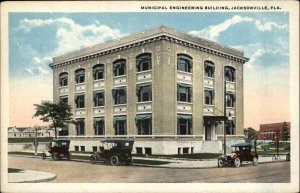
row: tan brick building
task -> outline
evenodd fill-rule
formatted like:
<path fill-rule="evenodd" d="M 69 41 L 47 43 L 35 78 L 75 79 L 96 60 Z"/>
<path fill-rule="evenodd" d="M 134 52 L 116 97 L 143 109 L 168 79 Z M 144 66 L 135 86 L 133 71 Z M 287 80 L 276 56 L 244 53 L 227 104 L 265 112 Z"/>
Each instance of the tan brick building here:
<path fill-rule="evenodd" d="M 258 134 L 258 140 L 270 140 L 274 141 L 278 137 L 279 140 L 282 141 L 284 140 L 284 126 L 285 128 L 285 125 L 290 133 L 291 123 L 289 122 L 281 122 L 279 123 L 273 123 L 265 124 L 261 124 L 260 127 Z"/>
<path fill-rule="evenodd" d="M 242 139 L 243 133 L 243 65 L 248 59 L 243 56 L 243 52 L 163 26 L 90 47 L 53 58 L 53 63 L 49 65 L 53 70 L 53 85 L 54 103 L 63 100 L 72 105 L 74 117 L 78 122 L 77 126 L 70 125 L 68 131 L 60 133 L 72 139 L 71 147 L 76 149 L 89 151 L 96 148 L 101 140 L 108 138 L 131 138 L 135 140 L 134 149 L 135 153 L 160 154 L 169 154 L 207 152 L 222 152 L 222 146 L 224 122 L 221 118 L 224 114 L 224 105 L 226 97 L 226 115 L 233 118 L 226 123 L 226 131 L 229 145 L 231 141 Z"/>

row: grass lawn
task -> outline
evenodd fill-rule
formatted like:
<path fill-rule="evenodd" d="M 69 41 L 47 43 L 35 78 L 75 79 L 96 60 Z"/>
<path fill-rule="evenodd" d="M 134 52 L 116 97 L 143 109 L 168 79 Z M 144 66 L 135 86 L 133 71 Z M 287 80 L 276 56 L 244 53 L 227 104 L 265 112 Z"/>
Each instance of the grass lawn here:
<path fill-rule="evenodd" d="M 8 168 L 8 173 L 18 173 L 23 171 L 25 170 L 13 168 Z"/>
<path fill-rule="evenodd" d="M 195 159 L 216 159 L 222 154 L 216 153 L 198 153 L 194 154 L 181 154 L 165 155 L 150 155 L 149 158 L 178 158 Z M 134 156 L 141 157 L 145 157 L 142 155 L 136 155 Z"/>

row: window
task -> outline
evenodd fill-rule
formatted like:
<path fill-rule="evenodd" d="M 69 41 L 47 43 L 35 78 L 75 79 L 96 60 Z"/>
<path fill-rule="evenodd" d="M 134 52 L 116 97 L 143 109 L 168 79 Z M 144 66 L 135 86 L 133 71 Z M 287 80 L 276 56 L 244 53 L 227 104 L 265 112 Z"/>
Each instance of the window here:
<path fill-rule="evenodd" d="M 141 147 L 136 147 L 136 154 L 137 154 L 141 155 L 142 153 L 143 152 Z"/>
<path fill-rule="evenodd" d="M 192 67 L 192 58 L 190 56 L 183 54 L 178 54 L 177 57 L 177 69 L 178 71 L 189 72 L 190 74 Z"/>
<path fill-rule="evenodd" d="M 137 85 L 137 88 L 136 93 L 138 98 L 138 102 L 152 101 L 152 93 L 151 82 L 150 84 L 148 83 L 144 83 L 146 84 L 141 84 Z"/>
<path fill-rule="evenodd" d="M 97 146 L 92 146 L 92 148 L 93 152 L 97 152 Z"/>
<path fill-rule="evenodd" d="M 214 63 L 213 63 L 210 61 L 206 61 L 205 60 L 204 65 L 205 76 L 208 77 L 214 78 L 214 72 L 215 70 Z"/>
<path fill-rule="evenodd" d="M 65 73 L 61 73 L 59 76 L 59 84 L 62 88 L 62 86 L 67 86 L 68 84 L 68 73 L 64 72 Z"/>
<path fill-rule="evenodd" d="M 126 129 L 126 116 L 114 116 L 114 121 L 115 135 L 125 135 L 127 134 Z"/>
<path fill-rule="evenodd" d="M 114 76 L 118 76 L 125 75 L 126 73 L 126 60 L 124 59 L 118 59 L 120 60 L 116 60 L 113 64 L 113 68 Z"/>
<path fill-rule="evenodd" d="M 60 98 L 60 102 L 62 102 L 68 104 L 68 96 L 61 96 Z"/>
<path fill-rule="evenodd" d="M 83 94 L 77 94 L 79 95 L 75 95 L 75 100 L 77 110 L 79 108 L 85 108 L 85 95 Z"/>
<path fill-rule="evenodd" d="M 180 135 L 189 135 L 193 133 L 191 133 L 192 127 L 192 115 L 182 114 L 178 114 L 177 134 Z"/>
<path fill-rule="evenodd" d="M 144 71 L 151 70 L 152 67 L 151 62 L 151 54 L 149 53 L 146 53 L 142 54 L 138 56 L 137 55 L 136 61 L 136 65 L 138 73 L 139 72 Z"/>
<path fill-rule="evenodd" d="M 83 69 L 79 69 L 75 71 L 75 80 L 76 84 L 83 83 L 85 82 L 85 70 Z"/>
<path fill-rule="evenodd" d="M 75 151 L 79 151 L 79 146 L 74 146 Z"/>
<path fill-rule="evenodd" d="M 86 151 L 85 150 L 85 146 L 80 146 L 82 152 Z"/>
<path fill-rule="evenodd" d="M 178 148 L 178 154 L 181 154 L 181 148 Z"/>
<path fill-rule="evenodd" d="M 76 119 L 76 134 L 79 135 L 84 135 L 85 125 L 85 119 L 81 119 L 83 118 L 79 119 Z"/>
<path fill-rule="evenodd" d="M 152 148 L 149 148 L 145 147 L 145 154 L 150 155 L 152 155 Z"/>
<path fill-rule="evenodd" d="M 235 121 L 233 120 L 227 120 L 225 124 L 226 131 L 226 135 L 234 135 L 235 133 Z"/>
<path fill-rule="evenodd" d="M 208 105 L 213 105 L 214 100 L 213 102 L 213 100 L 214 96 L 212 95 L 214 95 L 213 90 L 205 90 L 205 104 Z"/>
<path fill-rule="evenodd" d="M 94 92 L 93 101 L 94 99 L 94 105 L 95 107 L 99 106 L 103 106 L 105 105 L 104 92 L 105 91 L 96 91 L 98 92 Z"/>
<path fill-rule="evenodd" d="M 235 105 L 235 95 L 232 93 L 226 93 L 226 106 L 229 107 L 234 107 Z"/>
<path fill-rule="evenodd" d="M 189 152 L 189 148 L 188 147 L 184 147 L 183 150 L 183 154 L 188 154 Z"/>
<path fill-rule="evenodd" d="M 105 130 L 104 119 L 103 117 L 98 117 L 94 118 L 94 125 L 93 123 L 94 130 L 94 134 L 97 135 L 103 135 L 105 134 Z"/>
<path fill-rule="evenodd" d="M 136 115 L 136 123 L 138 131 L 138 135 L 151 135 L 152 133 L 152 114 L 140 114 Z"/>
<path fill-rule="evenodd" d="M 114 104 L 126 104 L 126 88 L 124 87 L 120 88 L 116 88 L 112 90 L 112 94 L 114 99 Z"/>
<path fill-rule="evenodd" d="M 225 79 L 226 81 L 235 82 L 235 70 L 234 68 L 229 66 L 225 66 Z"/>
<path fill-rule="evenodd" d="M 63 127 L 61 127 L 61 130 L 59 132 L 59 136 L 68 136 L 69 127 L 68 124 Z"/>
<path fill-rule="evenodd" d="M 177 97 L 177 101 L 187 102 L 191 102 L 192 94 L 192 89 L 190 85 L 180 84 L 178 84 Z"/>
<path fill-rule="evenodd" d="M 102 64 L 98 64 L 94 66 L 93 69 L 93 79 L 96 80 L 104 79 L 104 65 Z"/>

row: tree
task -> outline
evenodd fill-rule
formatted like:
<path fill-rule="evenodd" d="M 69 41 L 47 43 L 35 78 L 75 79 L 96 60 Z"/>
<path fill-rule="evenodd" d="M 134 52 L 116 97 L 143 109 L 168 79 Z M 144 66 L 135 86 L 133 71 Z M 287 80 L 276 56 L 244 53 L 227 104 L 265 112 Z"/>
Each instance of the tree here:
<path fill-rule="evenodd" d="M 57 138 L 57 128 L 60 127 L 65 127 L 65 125 L 69 123 L 74 124 L 76 124 L 72 117 L 73 115 L 71 112 L 71 106 L 64 102 L 60 102 L 57 104 L 53 103 L 50 101 L 42 101 L 42 103 L 40 104 L 34 104 L 36 112 L 33 116 L 34 117 L 40 117 L 40 119 L 44 122 L 52 122 L 51 126 L 49 127 L 54 127 L 55 131 L 55 138 Z"/>
<path fill-rule="evenodd" d="M 283 140 L 287 142 L 290 138 L 290 133 L 287 122 L 284 122 L 283 125 Z"/>
<path fill-rule="evenodd" d="M 251 141 L 254 140 L 254 148 L 256 153 L 256 141 L 258 136 L 258 132 L 254 129 L 251 127 L 246 128 L 244 129 L 245 141 L 249 143 L 253 142 Z"/>

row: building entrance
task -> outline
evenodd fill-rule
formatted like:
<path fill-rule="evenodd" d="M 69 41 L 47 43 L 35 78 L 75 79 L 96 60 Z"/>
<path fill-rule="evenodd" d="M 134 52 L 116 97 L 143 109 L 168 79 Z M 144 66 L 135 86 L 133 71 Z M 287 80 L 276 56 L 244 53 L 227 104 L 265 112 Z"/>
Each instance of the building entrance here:
<path fill-rule="evenodd" d="M 215 136 L 215 126 L 213 122 L 211 121 L 206 121 L 204 122 L 205 132 L 205 141 L 209 141 L 214 140 Z"/>

